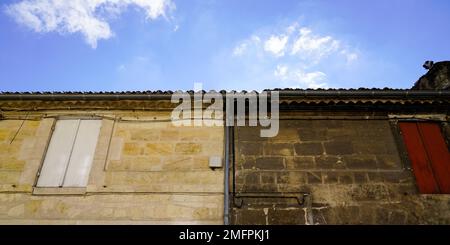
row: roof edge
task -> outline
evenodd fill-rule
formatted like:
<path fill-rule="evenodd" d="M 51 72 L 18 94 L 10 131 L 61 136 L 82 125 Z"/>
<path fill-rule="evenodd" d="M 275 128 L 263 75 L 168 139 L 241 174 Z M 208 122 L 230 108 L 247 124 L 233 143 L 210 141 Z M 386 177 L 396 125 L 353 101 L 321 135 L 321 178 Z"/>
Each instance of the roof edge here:
<path fill-rule="evenodd" d="M 328 99 L 332 98 L 341 99 L 351 99 L 355 98 L 374 99 L 450 99 L 450 90 L 269 90 L 272 92 L 278 92 L 280 97 L 284 99 L 288 98 L 293 99 L 299 98 L 304 99 Z M 94 101 L 111 100 L 115 101 L 124 100 L 171 100 L 173 93 L 156 93 L 152 94 L 146 93 L 90 93 L 0 93 L 0 101 L 30 101 L 34 100 L 45 101 Z M 194 91 L 187 91 L 192 96 Z M 221 92 L 222 97 L 227 94 Z"/>

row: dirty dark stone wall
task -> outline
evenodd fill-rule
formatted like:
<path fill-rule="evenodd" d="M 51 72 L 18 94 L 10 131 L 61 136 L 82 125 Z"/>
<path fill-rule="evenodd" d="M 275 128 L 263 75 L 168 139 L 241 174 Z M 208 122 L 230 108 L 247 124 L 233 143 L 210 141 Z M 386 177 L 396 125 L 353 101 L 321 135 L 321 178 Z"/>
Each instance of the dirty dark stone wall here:
<path fill-rule="evenodd" d="M 278 136 L 273 138 L 260 138 L 258 127 L 235 127 L 235 158 L 236 162 L 235 185 L 236 195 L 252 195 L 252 197 L 232 198 L 232 223 L 237 224 L 450 224 L 450 195 L 418 195 L 414 177 L 407 162 L 400 157 L 401 147 L 388 120 L 280 120 L 280 130 Z M 311 193 L 311 205 L 299 204 L 295 198 L 290 198 L 301 192 Z M 274 197 L 275 194 L 286 197 Z"/>

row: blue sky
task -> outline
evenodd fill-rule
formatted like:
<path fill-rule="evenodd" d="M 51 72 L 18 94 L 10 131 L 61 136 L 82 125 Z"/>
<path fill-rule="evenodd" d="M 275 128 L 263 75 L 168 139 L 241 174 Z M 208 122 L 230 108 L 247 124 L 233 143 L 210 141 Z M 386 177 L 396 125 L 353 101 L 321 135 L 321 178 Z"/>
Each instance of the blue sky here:
<path fill-rule="evenodd" d="M 170 0 L 7 0 L 0 3 L 0 91 L 101 91 L 124 90 L 180 90 L 193 89 L 194 82 L 202 82 L 205 89 L 260 90 L 266 88 L 289 87 L 312 88 L 341 88 L 378 87 L 409 88 L 425 71 L 421 66 L 425 60 L 449 60 L 450 52 L 450 14 L 450 1 L 442 0 L 427 1 L 417 0 L 358 1 L 342 0 L 315 1 L 261 0 Z"/>

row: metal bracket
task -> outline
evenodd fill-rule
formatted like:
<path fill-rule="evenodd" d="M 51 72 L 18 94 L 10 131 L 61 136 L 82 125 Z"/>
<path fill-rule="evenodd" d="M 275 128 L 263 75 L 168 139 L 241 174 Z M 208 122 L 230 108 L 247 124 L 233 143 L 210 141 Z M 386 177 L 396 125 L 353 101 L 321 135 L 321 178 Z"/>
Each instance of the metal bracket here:
<path fill-rule="evenodd" d="M 302 192 L 300 193 L 239 193 L 235 196 L 233 198 L 233 205 L 236 207 L 240 208 L 243 206 L 244 202 L 244 198 L 292 198 L 296 199 L 298 205 L 302 206 L 305 205 L 307 197 L 311 194 L 306 192 Z"/>

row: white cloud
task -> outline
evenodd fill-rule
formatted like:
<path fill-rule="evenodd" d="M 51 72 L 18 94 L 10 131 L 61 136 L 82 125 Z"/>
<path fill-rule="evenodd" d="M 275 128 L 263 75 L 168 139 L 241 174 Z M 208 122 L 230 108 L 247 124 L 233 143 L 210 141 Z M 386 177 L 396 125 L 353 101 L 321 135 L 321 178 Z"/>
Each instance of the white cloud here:
<path fill-rule="evenodd" d="M 285 65 L 277 65 L 275 72 L 274 70 L 274 75 L 277 77 L 279 77 L 283 79 L 285 79 L 288 71 L 288 67 Z"/>
<path fill-rule="evenodd" d="M 275 77 L 281 81 L 283 86 L 293 88 L 324 88 L 328 87 L 326 80 L 326 74 L 322 72 L 318 71 L 311 72 L 307 72 L 300 68 L 291 68 L 287 65 L 277 65 L 277 66 L 274 72 Z"/>
<path fill-rule="evenodd" d="M 358 59 L 359 56 L 357 52 L 353 52 L 349 51 L 346 49 L 345 49 L 341 51 L 341 54 L 345 56 L 347 63 L 350 63 Z"/>
<path fill-rule="evenodd" d="M 84 36 L 85 40 L 92 48 L 96 48 L 98 40 L 111 38 L 114 35 L 107 21 L 107 16 L 117 16 L 129 6 L 135 6 L 144 11 L 147 20 L 153 20 L 160 17 L 167 18 L 167 14 L 171 11 L 175 9 L 175 4 L 170 0 L 72 0 L 68 1 L 64 0 L 25 0 L 12 4 L 6 6 L 6 12 L 11 16 L 19 23 L 37 32 L 47 33 L 48 32 L 57 32 L 62 34 L 69 33 L 80 33 Z"/>
<path fill-rule="evenodd" d="M 330 36 L 326 36 L 314 35 L 309 28 L 304 27 L 299 30 L 299 34 L 294 42 L 292 46 L 291 55 L 298 55 L 304 59 L 310 59 L 315 62 L 317 62 L 324 57 L 336 51 L 340 48 L 340 41 L 336 40 Z"/>
<path fill-rule="evenodd" d="M 248 44 L 246 43 L 242 43 L 240 44 L 234 48 L 233 52 L 233 56 L 239 56 L 243 55 L 246 49 Z"/>
<path fill-rule="evenodd" d="M 328 81 L 326 73 L 335 72 L 345 66 L 347 68 L 359 59 L 360 53 L 345 42 L 331 35 L 326 35 L 316 32 L 310 28 L 296 22 L 292 24 L 278 29 L 278 31 L 265 31 L 255 32 L 251 37 L 237 43 L 232 52 L 233 62 L 239 65 L 232 64 L 234 68 L 237 72 L 232 73 L 246 78 L 244 80 L 261 81 L 252 86 L 288 87 L 301 88 L 325 88 L 329 87 Z"/>
<path fill-rule="evenodd" d="M 261 40 L 258 36 L 254 35 L 253 35 L 248 39 L 246 39 L 240 42 L 233 50 L 232 56 L 240 56 L 244 55 L 249 47 L 254 47 L 258 48 L 259 44 L 260 44 Z"/>
<path fill-rule="evenodd" d="M 276 36 L 272 35 L 266 42 L 265 40 L 264 49 L 265 51 L 273 53 L 276 56 L 282 56 L 284 55 L 284 51 L 286 47 L 286 45 L 288 41 L 288 36 L 283 35 L 281 36 Z"/>

